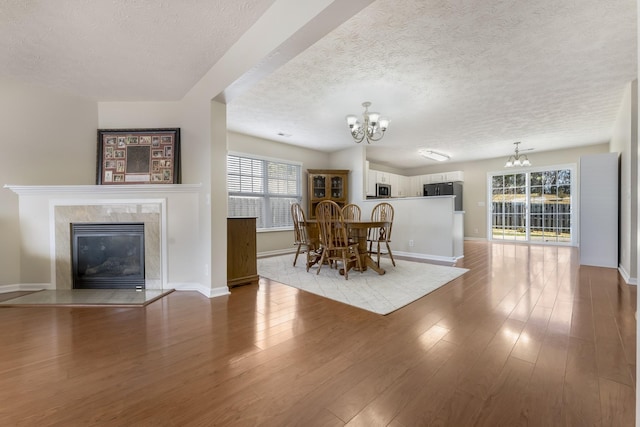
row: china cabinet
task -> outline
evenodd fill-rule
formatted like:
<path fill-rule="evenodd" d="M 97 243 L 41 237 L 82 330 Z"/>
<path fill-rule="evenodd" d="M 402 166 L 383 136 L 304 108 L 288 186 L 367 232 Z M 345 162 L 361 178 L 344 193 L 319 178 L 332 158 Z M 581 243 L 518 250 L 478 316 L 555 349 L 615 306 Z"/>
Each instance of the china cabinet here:
<path fill-rule="evenodd" d="M 348 180 L 349 170 L 313 169 L 308 169 L 308 202 L 307 217 L 315 219 L 315 208 L 320 201 L 327 200 L 331 200 L 337 203 L 341 207 L 348 203 Z"/>

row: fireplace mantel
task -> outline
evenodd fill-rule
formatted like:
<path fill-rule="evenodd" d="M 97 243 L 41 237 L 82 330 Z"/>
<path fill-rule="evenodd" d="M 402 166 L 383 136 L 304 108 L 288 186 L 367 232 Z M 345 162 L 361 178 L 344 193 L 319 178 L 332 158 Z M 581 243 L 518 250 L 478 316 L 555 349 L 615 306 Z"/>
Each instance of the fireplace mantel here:
<path fill-rule="evenodd" d="M 70 222 L 145 222 L 145 231 L 145 244 L 147 248 L 155 248 L 159 255 L 149 260 L 145 254 L 145 262 L 150 272 L 159 271 L 157 275 L 145 277 L 146 283 L 179 290 L 196 290 L 210 297 L 229 294 L 227 286 L 213 287 L 209 284 L 207 252 L 201 248 L 206 244 L 206 224 L 202 225 L 202 206 L 207 203 L 202 192 L 202 184 L 68 185 L 7 185 L 3 187 L 18 195 L 21 239 L 21 282 L 32 287 L 60 289 L 69 288 L 67 266 L 70 253 L 68 248 Z M 147 236 L 151 236 L 157 242 L 147 246 Z M 155 269 L 154 262 L 161 264 Z"/>
<path fill-rule="evenodd" d="M 163 184 L 109 185 L 12 185 L 8 184 L 3 186 L 19 195 L 40 195 L 60 193 L 79 194 L 89 193 L 93 194 L 97 193 L 102 194 L 123 194 L 160 193 L 176 193 L 195 192 L 200 191 L 202 184 Z"/>

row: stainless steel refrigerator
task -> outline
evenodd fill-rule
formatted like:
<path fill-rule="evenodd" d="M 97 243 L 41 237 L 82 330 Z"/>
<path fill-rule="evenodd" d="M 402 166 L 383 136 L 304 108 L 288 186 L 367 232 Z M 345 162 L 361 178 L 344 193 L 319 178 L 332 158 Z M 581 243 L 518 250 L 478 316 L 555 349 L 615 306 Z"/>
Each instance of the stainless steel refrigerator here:
<path fill-rule="evenodd" d="M 444 182 L 446 183 L 424 184 L 423 191 L 423 196 L 428 196 L 455 195 L 455 211 L 462 211 L 463 209 L 462 204 L 463 200 L 463 187 L 461 182 Z"/>

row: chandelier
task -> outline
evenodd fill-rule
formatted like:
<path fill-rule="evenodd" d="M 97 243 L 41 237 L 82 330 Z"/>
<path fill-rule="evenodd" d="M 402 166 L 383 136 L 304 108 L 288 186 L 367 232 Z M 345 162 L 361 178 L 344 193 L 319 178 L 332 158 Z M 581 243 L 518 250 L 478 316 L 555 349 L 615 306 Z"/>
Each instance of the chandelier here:
<path fill-rule="evenodd" d="M 516 166 L 521 166 L 526 167 L 531 166 L 531 163 L 526 155 L 519 155 L 519 144 L 522 142 L 515 142 L 516 147 L 515 148 L 515 155 L 511 155 L 506 162 L 504 167 L 509 168 Z"/>
<path fill-rule="evenodd" d="M 371 106 L 371 102 L 363 102 L 361 106 L 365 109 L 363 113 L 363 122 L 361 123 L 355 115 L 350 115 L 346 116 L 347 123 L 349 127 L 352 136 L 357 144 L 366 139 L 367 143 L 378 141 L 384 136 L 384 132 L 388 129 L 389 120 L 384 118 L 380 118 L 380 113 L 369 112 L 367 108 Z"/>

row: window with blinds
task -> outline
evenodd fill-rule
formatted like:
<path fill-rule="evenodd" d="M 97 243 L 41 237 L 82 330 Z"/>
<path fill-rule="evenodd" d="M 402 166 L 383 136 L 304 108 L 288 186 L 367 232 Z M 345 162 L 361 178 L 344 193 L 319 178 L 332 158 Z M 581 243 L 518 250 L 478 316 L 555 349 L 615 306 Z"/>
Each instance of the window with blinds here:
<path fill-rule="evenodd" d="M 256 217 L 257 228 L 271 228 L 292 227 L 293 223 L 290 214 L 290 207 L 292 203 L 300 203 L 302 198 L 301 193 L 301 165 L 282 161 L 264 159 L 235 155 L 227 155 L 228 206 L 228 217 Z"/>

